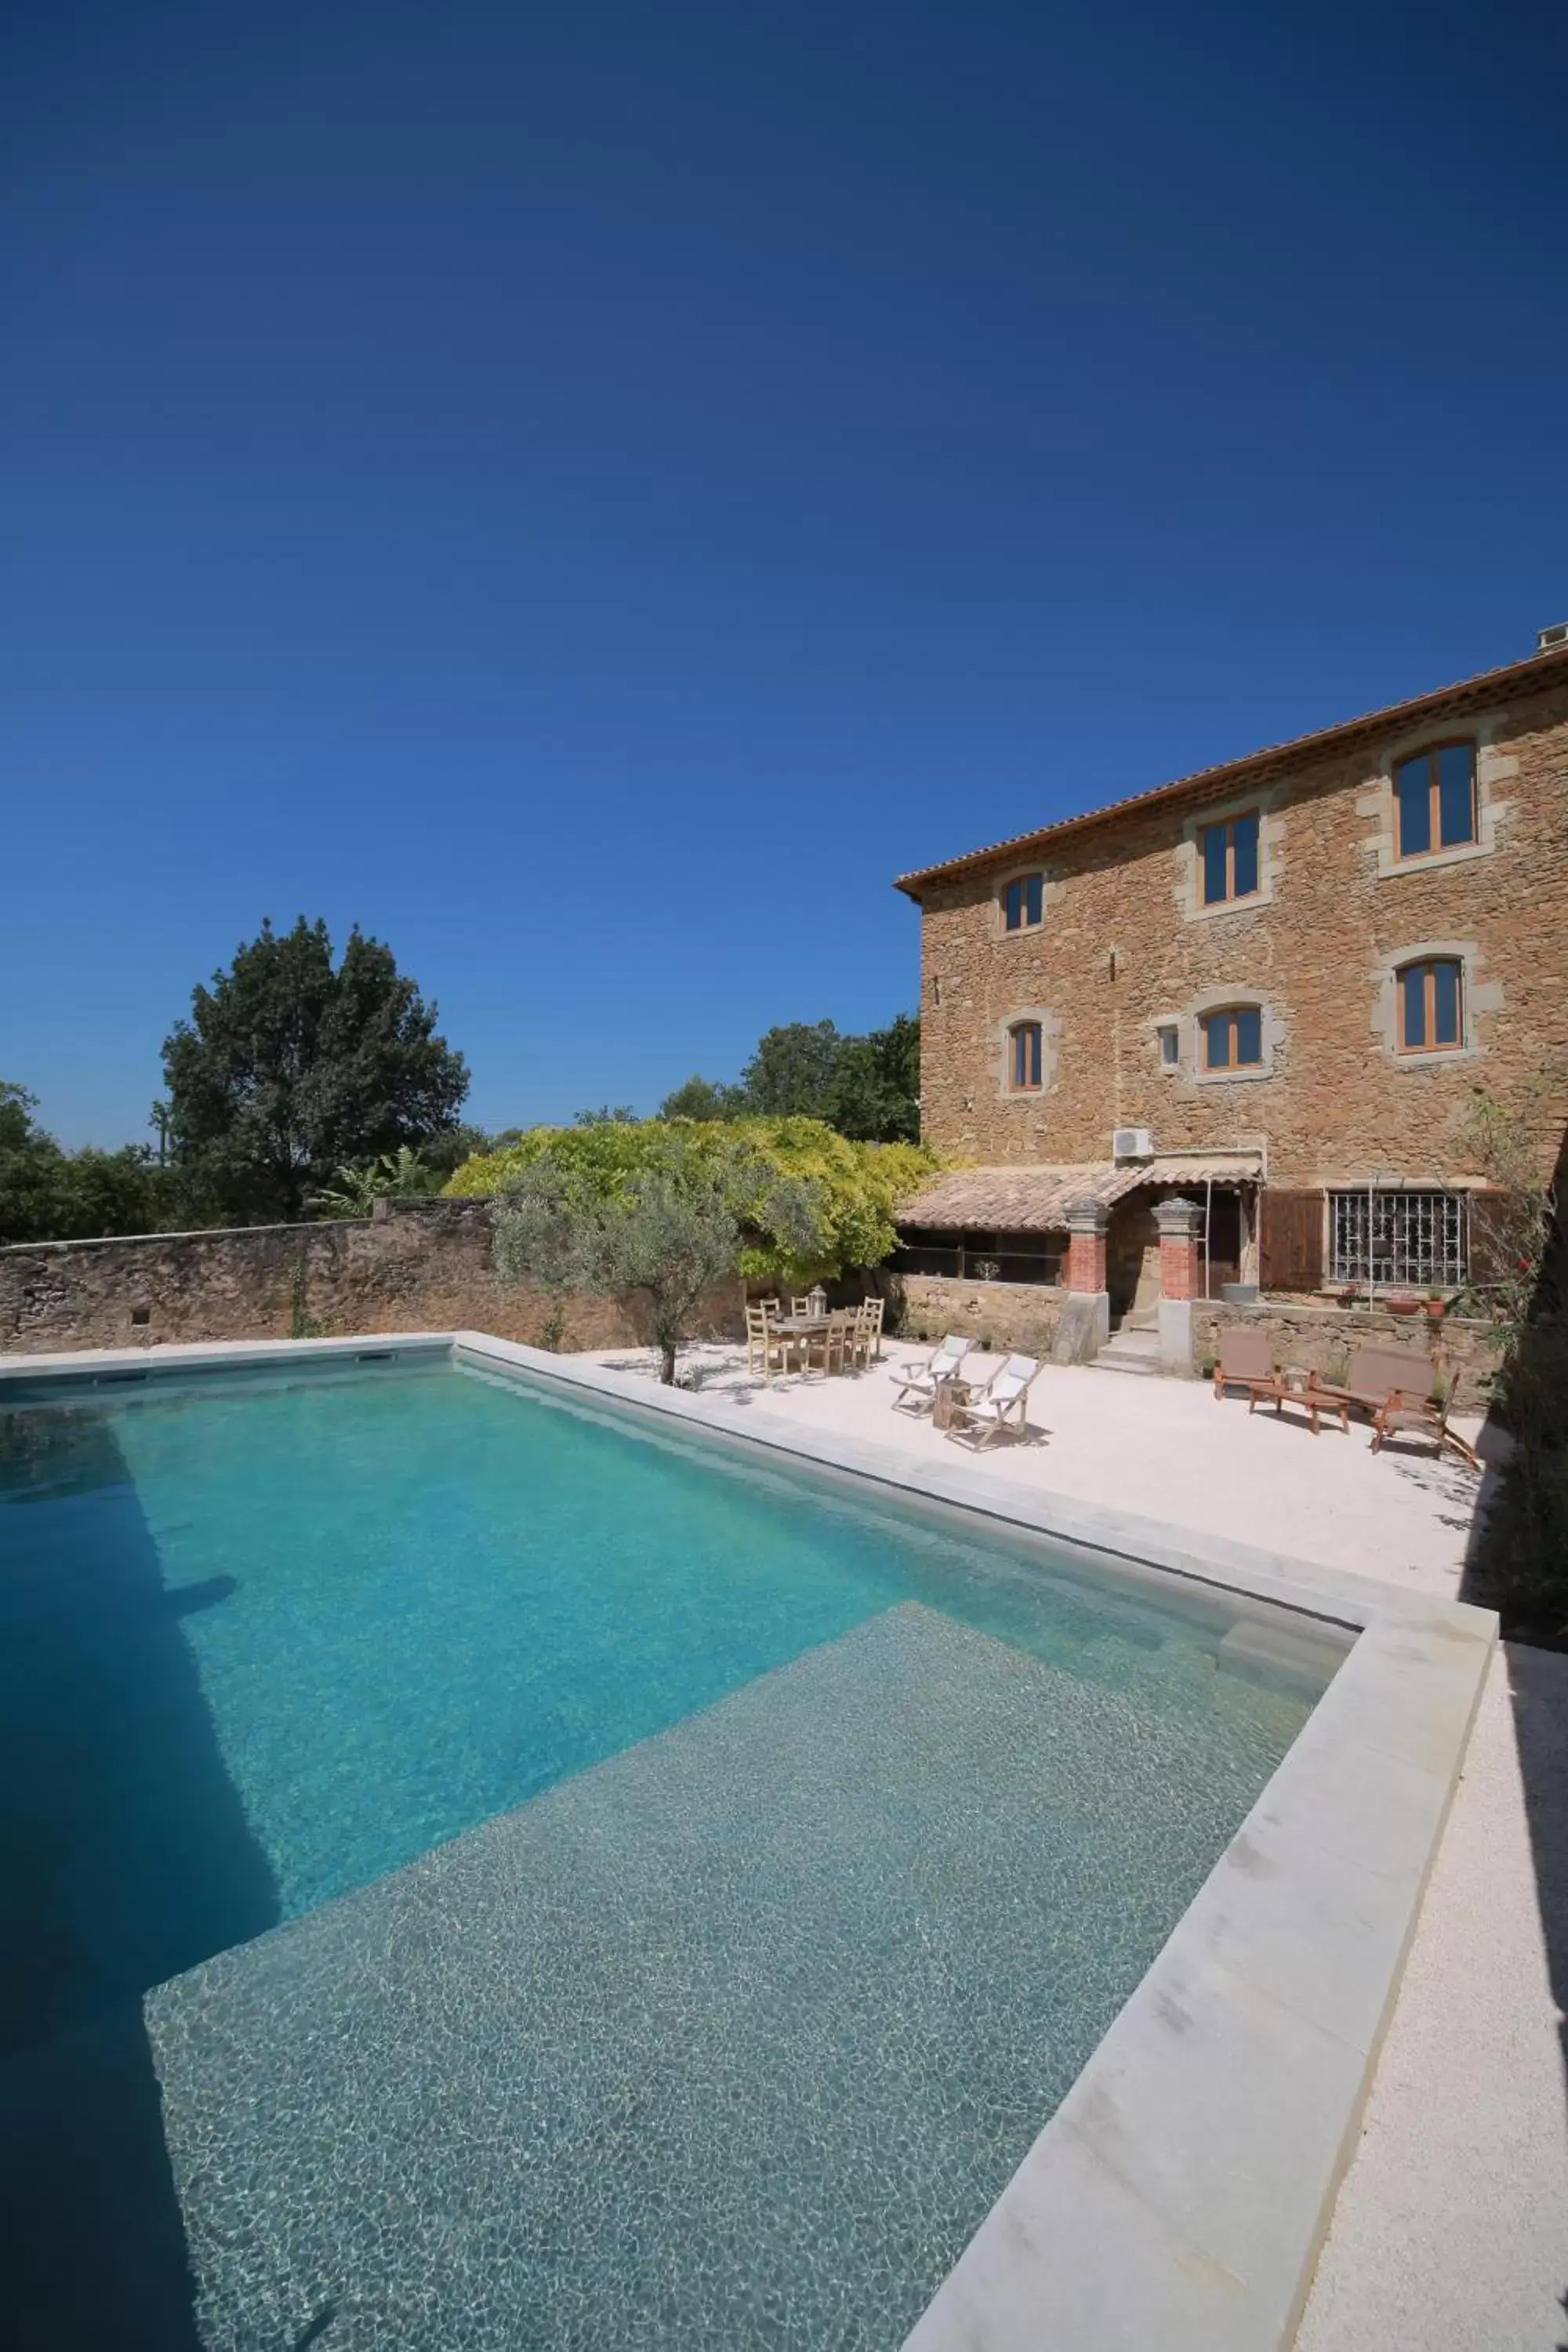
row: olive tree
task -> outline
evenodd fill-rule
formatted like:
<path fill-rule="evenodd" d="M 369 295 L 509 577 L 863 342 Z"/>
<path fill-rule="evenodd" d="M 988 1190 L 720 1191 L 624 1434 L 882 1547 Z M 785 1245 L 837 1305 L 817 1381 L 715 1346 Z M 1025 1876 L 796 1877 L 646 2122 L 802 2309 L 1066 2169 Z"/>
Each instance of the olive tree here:
<path fill-rule="evenodd" d="M 665 1384 L 673 1384 L 678 1349 L 689 1336 L 699 1306 L 718 1282 L 737 1272 L 750 1222 L 762 1216 L 792 1231 L 802 1247 L 809 1247 L 817 1227 L 810 1186 L 781 1175 L 743 1148 L 716 1156 L 677 1135 L 663 1139 L 656 1157 L 630 1171 L 618 1185 L 595 1179 L 563 1154 L 546 1150 L 508 1180 L 496 1216 L 495 1259 L 501 1279 L 533 1281 L 553 1294 L 559 1306 L 572 1290 L 605 1297 L 637 1296 L 645 1302 Z"/>

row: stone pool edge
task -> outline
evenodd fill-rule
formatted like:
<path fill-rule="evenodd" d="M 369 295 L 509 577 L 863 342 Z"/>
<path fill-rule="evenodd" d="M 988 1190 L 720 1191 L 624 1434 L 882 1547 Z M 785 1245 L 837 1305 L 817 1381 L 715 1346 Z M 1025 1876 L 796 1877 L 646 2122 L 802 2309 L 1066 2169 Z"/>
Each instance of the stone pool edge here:
<path fill-rule="evenodd" d="M 809 1432 L 751 1407 L 652 1385 L 646 1379 L 470 1331 L 104 1350 L 0 1360 L 0 1408 L 11 1381 L 143 1368 L 168 1371 L 384 1354 L 443 1355 L 583 1392 L 1166 1572 L 1258 1597 L 1357 1629 L 1358 1637 L 1300 1736 L 906 2341 L 906 2352 L 1074 2352 L 1157 2342 L 1168 2352 L 1274 2352 L 1292 2342 L 1341 2179 L 1350 2159 L 1498 1630 L 1492 1612 L 1412 1595 L 1326 1567 L 1058 1497 L 999 1491 L 978 1464 L 921 1465 L 889 1447 Z"/>

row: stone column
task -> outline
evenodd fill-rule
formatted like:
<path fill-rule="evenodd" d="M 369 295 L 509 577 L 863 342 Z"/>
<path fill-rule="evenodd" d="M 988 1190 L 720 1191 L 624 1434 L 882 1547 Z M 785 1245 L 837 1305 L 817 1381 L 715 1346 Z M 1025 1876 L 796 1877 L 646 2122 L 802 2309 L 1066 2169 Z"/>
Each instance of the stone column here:
<path fill-rule="evenodd" d="M 1107 1252 L 1106 1236 L 1110 1212 L 1102 1202 L 1090 1199 L 1079 1202 L 1070 1208 L 1068 1220 L 1069 1239 L 1066 1284 L 1067 1290 L 1079 1296 L 1095 1296 L 1107 1291 Z"/>
<path fill-rule="evenodd" d="M 1106 1234 L 1110 1210 L 1099 1201 L 1087 1199 L 1075 1203 L 1068 1212 L 1068 1248 L 1064 1285 L 1066 1292 L 1054 1360 L 1084 1361 L 1091 1359 L 1109 1336 Z"/>
<path fill-rule="evenodd" d="M 1161 1297 L 1156 1308 L 1161 1360 L 1167 1370 L 1189 1375 L 1193 1372 L 1192 1302 L 1199 1294 L 1199 1239 L 1205 1213 L 1202 1203 L 1179 1196 L 1156 1202 L 1154 1213 L 1159 1236 Z"/>

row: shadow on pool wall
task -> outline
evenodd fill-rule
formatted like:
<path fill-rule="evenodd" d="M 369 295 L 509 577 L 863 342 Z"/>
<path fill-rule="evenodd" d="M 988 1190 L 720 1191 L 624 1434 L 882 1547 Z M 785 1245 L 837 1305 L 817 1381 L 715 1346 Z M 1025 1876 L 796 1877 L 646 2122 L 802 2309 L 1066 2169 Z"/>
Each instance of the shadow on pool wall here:
<path fill-rule="evenodd" d="M 0 1979 L 0 2284 L 8 2347 L 195 2352 L 191 2279 L 140 1996 L 153 1984 L 279 1921 L 279 1891 L 226 1771 L 181 1621 L 196 1607 L 220 1605 L 234 1585 L 224 1578 L 167 1592 L 156 1548 L 117 1443 L 98 1413 L 48 1411 L 0 1417 L 0 1871 L 7 1917 Z"/>

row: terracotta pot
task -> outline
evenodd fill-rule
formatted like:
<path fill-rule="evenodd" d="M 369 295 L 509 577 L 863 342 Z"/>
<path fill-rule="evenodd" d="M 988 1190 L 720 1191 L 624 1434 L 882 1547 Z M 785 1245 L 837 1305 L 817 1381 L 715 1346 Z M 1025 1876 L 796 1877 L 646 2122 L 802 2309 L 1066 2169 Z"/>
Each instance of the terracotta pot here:
<path fill-rule="evenodd" d="M 1386 1294 L 1379 1302 L 1388 1312 L 1397 1315 L 1410 1316 L 1421 1312 L 1425 1304 L 1422 1299 L 1406 1295 Z"/>
<path fill-rule="evenodd" d="M 1429 1298 L 1426 1302 L 1426 1310 L 1428 1317 L 1433 1322 L 1440 1322 L 1447 1312 L 1448 1302 L 1442 1297 Z"/>

